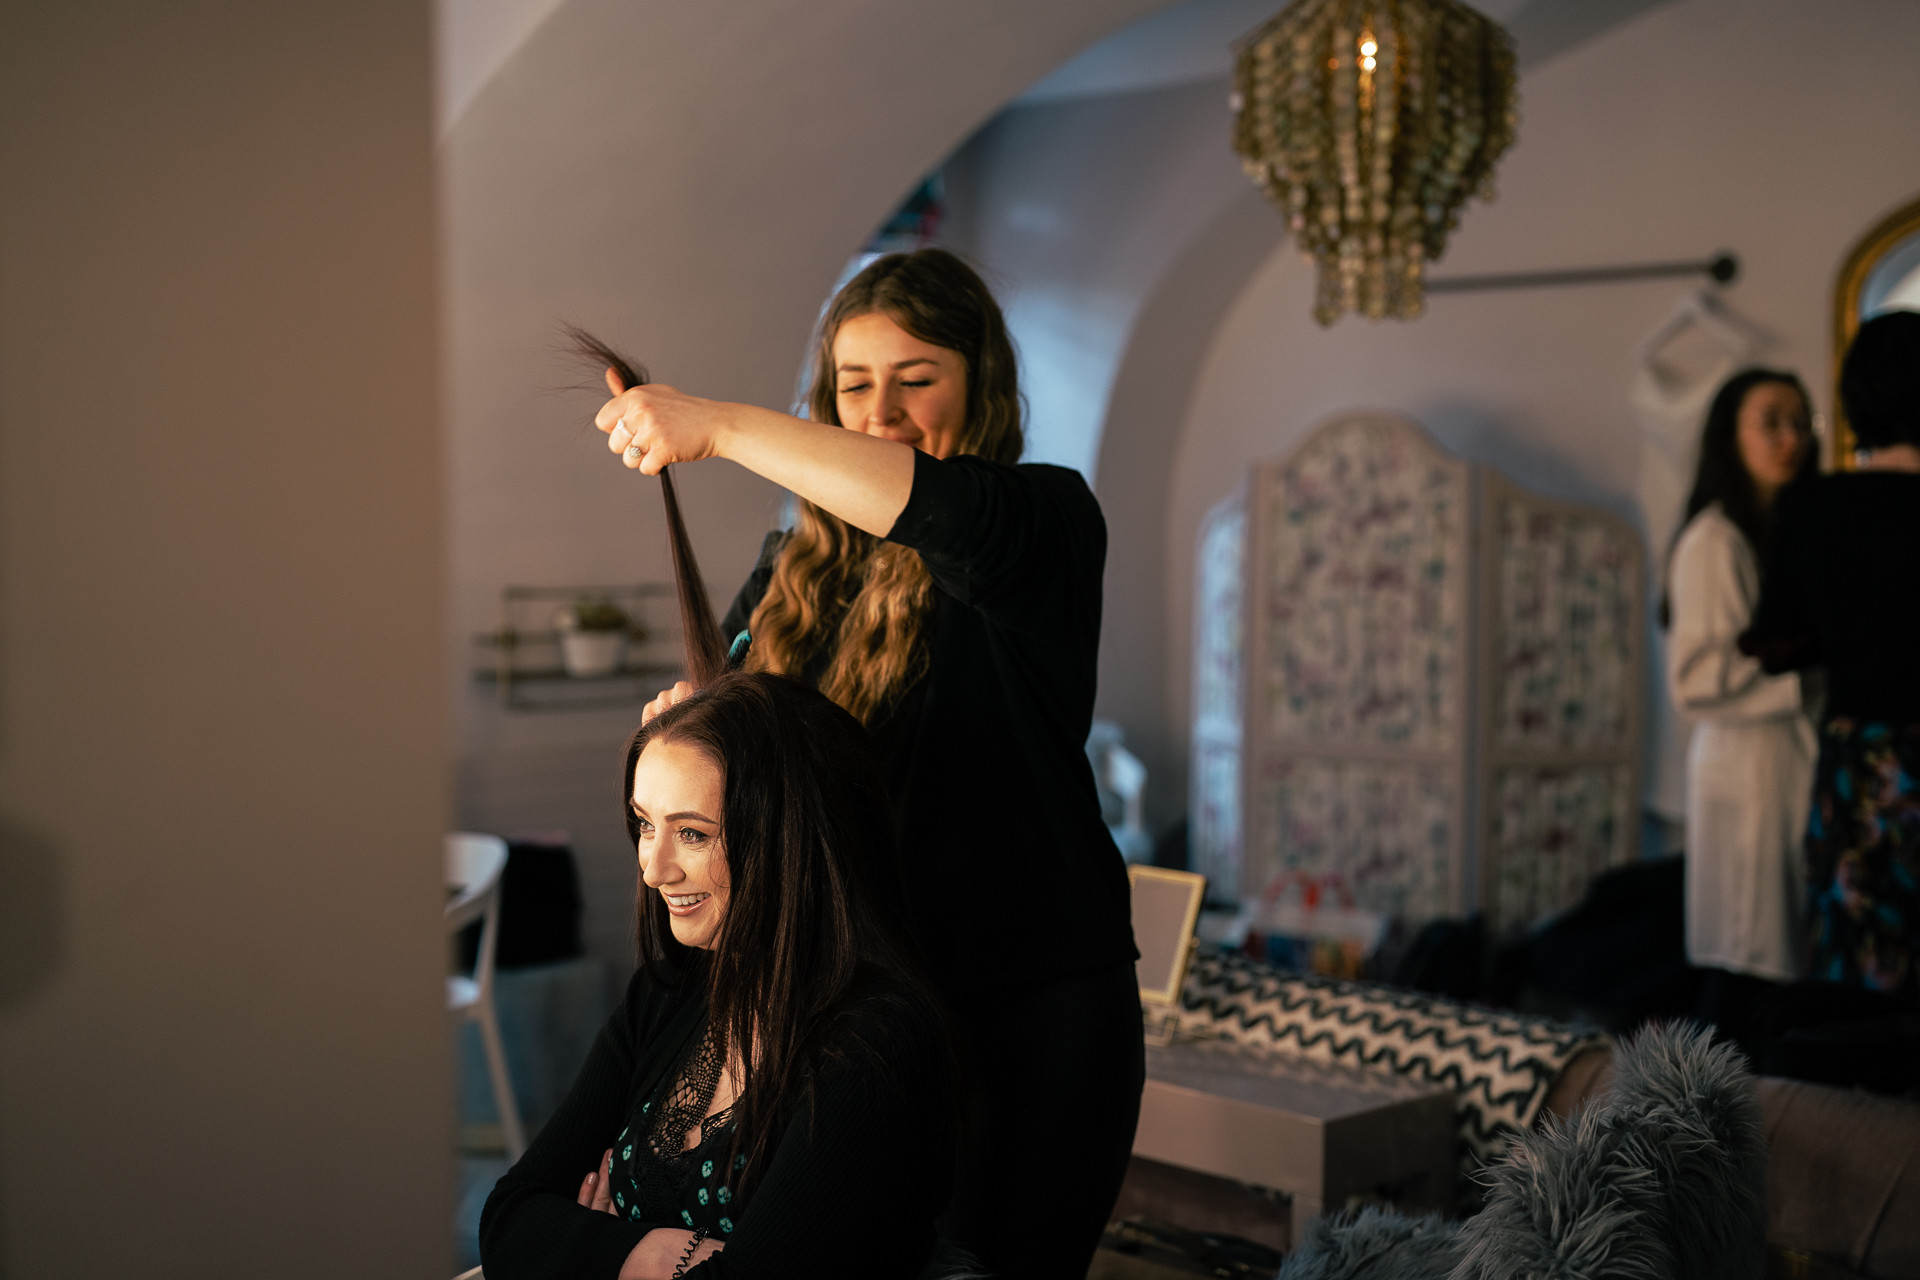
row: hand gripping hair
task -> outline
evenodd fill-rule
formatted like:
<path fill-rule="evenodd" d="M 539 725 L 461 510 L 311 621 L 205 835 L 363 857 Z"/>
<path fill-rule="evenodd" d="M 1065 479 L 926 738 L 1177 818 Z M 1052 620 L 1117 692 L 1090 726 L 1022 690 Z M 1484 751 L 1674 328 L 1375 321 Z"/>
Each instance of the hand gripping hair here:
<path fill-rule="evenodd" d="M 690 681 L 697 688 L 705 688 L 728 669 L 728 651 L 706 593 L 678 502 L 669 467 L 659 472 L 682 623 L 687 668 Z M 605 370 L 621 383 L 621 391 L 648 383 L 647 370 L 578 326 L 567 325 L 563 329 L 568 349 L 597 373 Z"/>

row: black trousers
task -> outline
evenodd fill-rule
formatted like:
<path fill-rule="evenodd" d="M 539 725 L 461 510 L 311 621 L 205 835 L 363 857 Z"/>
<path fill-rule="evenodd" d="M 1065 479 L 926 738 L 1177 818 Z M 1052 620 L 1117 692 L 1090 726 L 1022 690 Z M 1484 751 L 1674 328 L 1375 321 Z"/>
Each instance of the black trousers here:
<path fill-rule="evenodd" d="M 1135 966 L 1130 962 L 1015 993 L 955 1002 L 973 1096 L 953 1200 L 940 1225 L 942 1234 L 968 1249 L 1004 1280 L 1083 1280 L 1125 1179 L 1145 1080 L 1141 1015 Z"/>

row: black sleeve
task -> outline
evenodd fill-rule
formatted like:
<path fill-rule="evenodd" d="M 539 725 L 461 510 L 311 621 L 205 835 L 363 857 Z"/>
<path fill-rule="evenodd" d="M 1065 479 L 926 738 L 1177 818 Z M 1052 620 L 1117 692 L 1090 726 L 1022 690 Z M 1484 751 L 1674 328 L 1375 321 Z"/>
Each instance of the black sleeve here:
<path fill-rule="evenodd" d="M 1803 569 L 1808 558 L 1809 538 L 1816 515 L 1811 509 L 1817 483 L 1794 485 L 1781 495 L 1769 554 L 1763 571 L 1761 591 L 1750 625 L 1737 639 L 1742 653 L 1759 659 L 1763 670 L 1771 675 L 1820 665 L 1824 662 L 1813 613 L 1805 596 Z"/>
<path fill-rule="evenodd" d="M 932 1030 L 912 1031 L 913 1023 L 890 1017 L 883 1023 L 863 1018 L 865 1044 L 822 1068 L 809 1102 L 797 1108 L 726 1249 L 689 1271 L 687 1280 L 892 1280 L 917 1274 L 934 1244 L 934 1221 L 949 1199 L 954 1156 L 950 1083 Z"/>
<path fill-rule="evenodd" d="M 486 1200 L 479 1227 L 482 1262 L 489 1280 L 613 1280 L 633 1248 L 656 1224 L 632 1222 L 575 1203 L 581 1179 L 595 1168 L 627 1122 L 635 1063 L 635 1027 L 642 1023 L 644 976 L 637 974 L 625 1001 L 602 1030 L 567 1098 Z"/>
<path fill-rule="evenodd" d="M 1007 466 L 964 455 L 942 461 L 917 452 L 911 497 L 887 538 L 919 551 L 940 589 L 1009 630 L 1039 635 L 1098 621 L 1106 541 L 1105 523 L 1097 501 L 1078 472 L 1050 465 Z"/>
<path fill-rule="evenodd" d="M 766 535 L 756 566 L 737 594 L 721 622 L 721 631 L 724 642 L 730 647 L 741 630 L 747 630 L 752 615 L 765 593 L 779 554 L 790 535 L 787 531 L 775 530 Z"/>

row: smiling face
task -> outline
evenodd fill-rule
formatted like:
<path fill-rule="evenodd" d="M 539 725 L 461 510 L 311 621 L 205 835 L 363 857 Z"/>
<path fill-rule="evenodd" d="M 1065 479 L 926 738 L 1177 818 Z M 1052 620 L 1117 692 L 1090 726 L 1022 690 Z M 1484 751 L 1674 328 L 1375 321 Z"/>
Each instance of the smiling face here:
<path fill-rule="evenodd" d="M 728 906 L 729 874 L 719 825 L 724 782 L 721 769 L 707 754 L 692 746 L 670 740 L 649 741 L 634 768 L 632 802 L 638 833 L 637 850 L 642 883 L 662 896 L 669 912 L 673 936 L 685 946 L 709 949 Z"/>
<path fill-rule="evenodd" d="M 884 313 L 873 312 L 844 321 L 833 338 L 836 407 L 841 426 L 907 444 L 939 459 L 950 457 L 958 450 L 966 421 L 966 362 L 958 352 L 916 339 Z"/>
<path fill-rule="evenodd" d="M 1808 408 L 1799 392 L 1787 383 L 1767 381 L 1754 384 L 1742 398 L 1736 420 L 1736 444 L 1741 461 L 1751 478 L 1763 505 L 1768 505 L 1780 489 L 1795 478 L 1807 449 L 1811 447 L 1811 431 Z"/>

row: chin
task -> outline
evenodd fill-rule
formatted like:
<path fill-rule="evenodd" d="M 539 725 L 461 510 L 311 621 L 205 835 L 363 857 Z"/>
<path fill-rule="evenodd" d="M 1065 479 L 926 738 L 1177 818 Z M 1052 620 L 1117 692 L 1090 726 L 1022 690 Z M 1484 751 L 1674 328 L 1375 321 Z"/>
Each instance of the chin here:
<path fill-rule="evenodd" d="M 713 928 L 698 928 L 683 926 L 680 921 L 674 920 L 671 925 L 671 930 L 676 940 L 683 946 L 699 949 L 709 949 Z"/>

